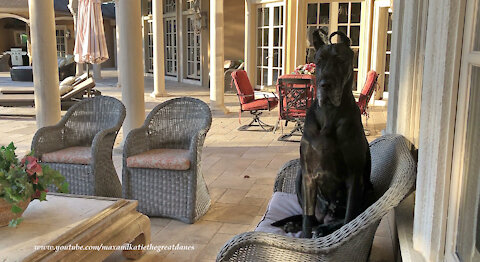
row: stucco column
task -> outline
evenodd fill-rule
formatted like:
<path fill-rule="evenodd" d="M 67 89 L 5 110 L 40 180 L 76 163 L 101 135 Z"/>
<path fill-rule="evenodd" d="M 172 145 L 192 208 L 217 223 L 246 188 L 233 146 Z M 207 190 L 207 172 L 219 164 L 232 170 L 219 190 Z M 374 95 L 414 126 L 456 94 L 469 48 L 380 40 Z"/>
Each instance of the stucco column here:
<path fill-rule="evenodd" d="M 223 0 L 214 0 L 210 2 L 210 106 L 212 110 L 225 112 L 224 113 L 229 113 L 224 104 L 224 27 Z"/>
<path fill-rule="evenodd" d="M 118 56 L 119 62 L 118 67 L 118 71 L 121 76 L 119 79 L 122 90 L 122 101 L 126 108 L 127 113 L 123 126 L 123 137 L 124 141 L 130 131 L 141 126 L 145 119 L 144 87 L 143 60 L 141 17 L 141 1 L 123 0 L 118 0 L 117 11 L 117 17 L 116 17 L 120 43 Z"/>
<path fill-rule="evenodd" d="M 159 97 L 167 95 L 165 88 L 165 79 L 164 56 L 164 41 L 163 18 L 163 0 L 152 0 L 153 24 L 153 33 L 154 37 L 153 46 L 153 55 L 154 63 L 153 61 L 154 77 L 154 90 L 151 94 L 152 97 Z"/>
<path fill-rule="evenodd" d="M 60 105 L 59 82 L 56 45 L 54 11 L 53 0 L 29 0 L 30 29 L 33 60 L 33 73 L 35 92 L 35 104 L 37 127 L 39 128 L 55 124 L 59 121 L 61 116 L 60 111 Z"/>

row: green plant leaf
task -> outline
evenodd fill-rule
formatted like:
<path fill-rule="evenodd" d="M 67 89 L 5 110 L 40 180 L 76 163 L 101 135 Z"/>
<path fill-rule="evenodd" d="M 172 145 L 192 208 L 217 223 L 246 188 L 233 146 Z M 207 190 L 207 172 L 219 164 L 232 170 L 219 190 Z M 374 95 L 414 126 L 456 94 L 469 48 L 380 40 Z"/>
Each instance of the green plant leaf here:
<path fill-rule="evenodd" d="M 47 193 L 44 191 L 42 191 L 39 198 L 40 201 L 46 201 L 47 200 L 46 197 Z"/>
<path fill-rule="evenodd" d="M 14 213 L 21 213 L 23 210 L 21 208 L 14 204 L 13 206 L 12 204 L 11 212 Z"/>
<path fill-rule="evenodd" d="M 23 220 L 23 218 L 16 218 L 18 219 L 13 219 L 10 221 L 8 226 L 11 227 L 15 227 L 20 224 Z"/>
<path fill-rule="evenodd" d="M 69 184 L 66 182 L 62 183 L 62 184 L 60 188 L 60 192 L 63 193 L 69 193 Z"/>

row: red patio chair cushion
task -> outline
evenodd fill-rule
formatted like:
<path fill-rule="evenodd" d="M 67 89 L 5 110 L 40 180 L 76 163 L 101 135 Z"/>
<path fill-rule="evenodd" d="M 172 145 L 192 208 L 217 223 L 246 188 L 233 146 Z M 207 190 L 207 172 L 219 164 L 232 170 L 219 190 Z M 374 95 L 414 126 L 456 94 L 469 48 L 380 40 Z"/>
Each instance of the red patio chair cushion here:
<path fill-rule="evenodd" d="M 232 71 L 231 75 L 237 90 L 241 104 L 245 104 L 254 101 L 254 91 L 252 86 L 251 85 L 247 75 L 246 71 L 242 70 L 237 70 L 233 72 Z"/>
<path fill-rule="evenodd" d="M 264 98 L 262 99 L 258 99 L 248 103 L 244 104 L 242 104 L 242 110 L 246 111 L 261 110 L 268 110 L 270 107 L 270 110 L 276 107 L 278 103 L 278 100 L 275 98 Z"/>
<path fill-rule="evenodd" d="M 42 162 L 56 163 L 79 164 L 88 165 L 91 163 L 92 157 L 91 147 L 75 146 L 77 147 L 70 147 L 56 151 L 47 153 L 44 153 L 41 157 Z"/>
<path fill-rule="evenodd" d="M 358 100 L 357 104 L 362 114 L 366 115 L 367 106 L 372 95 L 376 84 L 377 82 L 378 75 L 377 74 L 374 70 L 372 70 L 368 72 L 366 81 L 363 89 L 362 90 Z"/>
<path fill-rule="evenodd" d="M 186 170 L 190 169 L 189 150 L 179 149 L 153 149 L 127 158 L 127 167 L 140 168 L 151 168 L 169 170 Z"/>

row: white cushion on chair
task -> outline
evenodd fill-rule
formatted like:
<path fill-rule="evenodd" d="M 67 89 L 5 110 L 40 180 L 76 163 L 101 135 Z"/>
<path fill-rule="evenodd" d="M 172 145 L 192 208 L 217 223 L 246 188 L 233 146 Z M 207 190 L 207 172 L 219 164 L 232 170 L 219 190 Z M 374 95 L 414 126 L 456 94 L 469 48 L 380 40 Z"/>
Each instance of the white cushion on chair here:
<path fill-rule="evenodd" d="M 256 231 L 271 233 L 293 237 L 300 237 L 302 231 L 295 233 L 287 233 L 281 228 L 270 225 L 275 222 L 286 218 L 291 216 L 298 215 L 302 214 L 302 209 L 300 205 L 296 194 L 292 194 L 281 192 L 275 192 L 272 197 L 270 201 L 266 212 L 262 220 L 258 225 L 255 230 Z"/>
<path fill-rule="evenodd" d="M 87 165 L 91 163 L 92 156 L 91 147 L 75 146 L 77 147 L 70 147 L 56 151 L 47 153 L 44 153 L 41 157 L 42 162 L 59 163 L 78 164 L 82 164 Z"/>
<path fill-rule="evenodd" d="M 189 150 L 179 149 L 153 149 L 127 158 L 127 167 L 144 168 L 151 168 L 171 170 L 186 170 L 190 169 Z"/>

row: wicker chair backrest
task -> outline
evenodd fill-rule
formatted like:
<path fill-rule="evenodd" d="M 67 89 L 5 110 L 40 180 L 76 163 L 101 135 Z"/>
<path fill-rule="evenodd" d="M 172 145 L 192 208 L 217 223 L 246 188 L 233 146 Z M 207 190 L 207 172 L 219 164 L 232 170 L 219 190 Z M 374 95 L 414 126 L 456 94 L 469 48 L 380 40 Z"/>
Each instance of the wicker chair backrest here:
<path fill-rule="evenodd" d="M 86 99 L 77 103 L 69 109 L 64 117 L 65 119 L 66 135 L 65 139 L 69 146 L 89 146 L 91 145 L 96 134 L 103 130 L 113 128 L 122 123 L 125 117 L 125 108 L 122 102 L 115 98 L 106 96 L 98 96 L 98 97 Z"/>
<path fill-rule="evenodd" d="M 145 122 L 147 129 L 150 144 L 150 148 L 180 148 L 187 149 L 189 145 L 191 138 L 201 130 L 210 128 L 212 118 L 209 106 L 201 100 L 189 97 L 182 97 L 169 100 L 156 106 L 150 113 Z"/>

